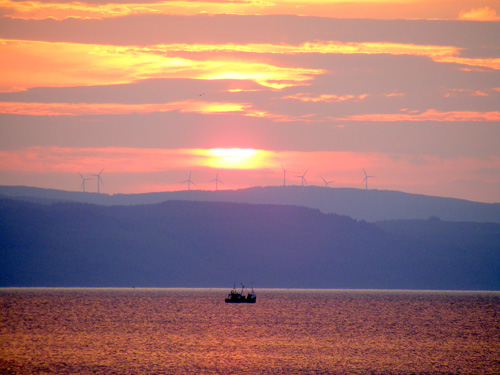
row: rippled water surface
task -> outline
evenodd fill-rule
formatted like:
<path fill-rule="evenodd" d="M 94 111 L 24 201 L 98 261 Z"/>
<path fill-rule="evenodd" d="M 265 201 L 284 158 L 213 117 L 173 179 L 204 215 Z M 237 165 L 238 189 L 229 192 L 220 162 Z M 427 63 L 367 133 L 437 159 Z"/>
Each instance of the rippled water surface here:
<path fill-rule="evenodd" d="M 1 289 L 0 294 L 0 374 L 325 374 L 500 374 L 500 292 L 438 292 L 303 290 L 257 290 L 257 304 L 225 304 L 226 289 Z"/>

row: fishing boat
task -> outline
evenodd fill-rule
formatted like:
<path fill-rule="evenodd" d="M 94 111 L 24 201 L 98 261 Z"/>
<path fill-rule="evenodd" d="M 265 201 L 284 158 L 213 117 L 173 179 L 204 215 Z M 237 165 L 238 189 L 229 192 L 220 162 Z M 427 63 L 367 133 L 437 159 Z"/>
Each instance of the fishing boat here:
<path fill-rule="evenodd" d="M 252 287 L 250 293 L 249 291 L 245 297 L 244 292 L 245 286 L 242 284 L 241 292 L 237 291 L 235 285 L 233 288 L 228 295 L 228 296 L 225 300 L 226 303 L 255 303 L 256 301 L 256 295 Z"/>

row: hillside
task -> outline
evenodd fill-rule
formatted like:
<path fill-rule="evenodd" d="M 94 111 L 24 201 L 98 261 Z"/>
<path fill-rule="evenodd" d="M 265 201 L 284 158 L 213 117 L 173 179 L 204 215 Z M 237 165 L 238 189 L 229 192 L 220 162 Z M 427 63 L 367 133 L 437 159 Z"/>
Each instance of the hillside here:
<path fill-rule="evenodd" d="M 344 188 L 301 187 L 297 186 L 277 187 L 259 187 L 237 190 L 203 191 L 198 190 L 139 194 L 120 194 L 112 195 L 63 191 L 58 190 L 11 186 L 0 186 L 0 196 L 26 200 L 42 203 L 51 203 L 59 201 L 68 201 L 106 205 L 131 205 L 160 203 L 169 200 L 212 201 L 263 204 L 297 205 L 317 209 L 324 213 L 334 213 L 372 222 L 383 220 L 408 219 L 427 219 L 434 216 L 449 221 L 500 222 L 500 204 L 483 203 L 457 199 L 437 197 L 391 191 Z"/>
<path fill-rule="evenodd" d="M 179 287 L 229 287 L 234 282 L 253 283 L 257 287 L 315 288 L 461 289 L 500 290 L 500 224 L 455 223 L 434 219 L 429 220 L 385 222 L 373 224 L 334 214 L 325 214 L 316 209 L 294 206 L 243 204 L 212 202 L 171 201 L 158 204 L 129 206 L 101 206 L 77 203 L 38 204 L 19 200 L 2 199 L 0 207 L 0 286 Z"/>

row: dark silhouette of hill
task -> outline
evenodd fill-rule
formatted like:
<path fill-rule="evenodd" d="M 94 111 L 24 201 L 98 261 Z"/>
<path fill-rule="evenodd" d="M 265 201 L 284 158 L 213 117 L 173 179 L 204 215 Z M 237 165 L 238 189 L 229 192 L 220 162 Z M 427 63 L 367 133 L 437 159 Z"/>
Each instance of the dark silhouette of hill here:
<path fill-rule="evenodd" d="M 58 201 L 68 201 L 106 205 L 125 205 L 152 204 L 170 200 L 211 201 L 266 204 L 295 205 L 319 209 L 325 213 L 335 213 L 349 216 L 358 220 L 375 221 L 401 219 L 427 219 L 433 216 L 449 221 L 500 222 L 500 203 L 483 203 L 451 198 L 446 198 L 406 193 L 394 191 L 357 189 L 349 188 L 326 188 L 313 186 L 307 187 L 293 186 L 281 187 L 277 186 L 263 187 L 258 187 L 236 190 L 203 191 L 199 190 L 137 194 L 118 194 L 112 195 L 92 193 L 73 192 L 29 187 L 9 186 L 0 186 L 0 196 L 8 197 L 42 203 L 52 203 Z"/>
<path fill-rule="evenodd" d="M 334 214 L 325 214 L 316 209 L 294 206 L 212 202 L 170 201 L 157 204 L 129 206 L 102 206 L 78 203 L 39 204 L 20 200 L 0 199 L 0 286 L 173 287 L 230 287 L 234 281 L 252 283 L 257 287 L 314 288 L 435 289 L 473 289 L 500 290 L 500 225 L 492 223 L 452 223 L 433 218 L 428 220 L 383 222 L 374 224 Z"/>

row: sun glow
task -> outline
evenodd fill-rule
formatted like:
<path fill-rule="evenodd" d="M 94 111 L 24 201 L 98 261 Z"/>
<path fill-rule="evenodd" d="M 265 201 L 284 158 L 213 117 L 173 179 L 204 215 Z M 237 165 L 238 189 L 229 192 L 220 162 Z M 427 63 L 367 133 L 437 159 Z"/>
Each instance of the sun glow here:
<path fill-rule="evenodd" d="M 236 169 L 255 169 L 268 167 L 269 162 L 268 161 L 270 152 L 262 150 L 233 148 L 230 149 L 222 148 L 203 150 L 206 156 L 205 165 L 213 168 Z"/>

